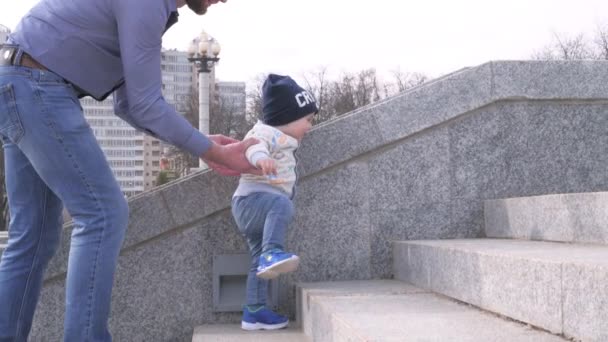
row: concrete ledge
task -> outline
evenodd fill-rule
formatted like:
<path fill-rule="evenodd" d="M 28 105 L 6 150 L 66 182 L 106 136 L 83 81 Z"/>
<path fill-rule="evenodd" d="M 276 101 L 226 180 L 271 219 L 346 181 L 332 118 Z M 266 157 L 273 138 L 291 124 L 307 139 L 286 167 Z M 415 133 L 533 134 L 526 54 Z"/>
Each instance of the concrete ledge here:
<path fill-rule="evenodd" d="M 292 342 L 312 342 L 299 329 L 291 328 L 273 331 L 243 331 L 238 324 L 219 324 L 217 325 L 207 325 L 196 327 L 193 335 L 192 342 L 208 342 L 212 341 L 217 342 L 283 342 L 287 341 Z"/>
<path fill-rule="evenodd" d="M 305 320 L 313 323 L 312 329 L 307 332 L 314 342 L 337 341 L 456 341 L 544 341 L 565 341 L 560 337 L 529 328 L 522 324 L 505 320 L 493 315 L 430 293 L 419 293 L 421 291 L 402 282 L 399 290 L 399 282 L 378 282 L 378 287 L 374 289 L 373 282 L 367 282 L 360 287 L 370 289 L 369 293 L 355 291 L 358 295 L 348 289 L 356 289 L 356 282 L 322 284 L 316 295 L 314 290 L 315 284 L 308 284 L 302 289 L 308 292 L 310 309 L 305 314 Z M 382 291 L 383 287 L 389 291 Z M 344 291 L 340 290 L 344 286 Z"/>
<path fill-rule="evenodd" d="M 449 240 L 394 242 L 394 270 L 396 278 L 433 291 L 553 332 L 578 339 L 593 341 L 604 341 L 608 336 L 608 327 L 605 323 L 608 318 L 608 291 L 601 286 L 608 278 L 608 247 L 593 245 L 576 245 L 557 243 L 508 240 L 479 239 L 475 240 Z M 598 286 L 590 286 L 593 282 Z M 586 322 L 580 325 L 576 322 Z"/>
<path fill-rule="evenodd" d="M 505 199 L 484 201 L 486 236 L 494 238 L 508 238 L 538 240 L 608 244 L 608 192 L 563 194 Z"/>

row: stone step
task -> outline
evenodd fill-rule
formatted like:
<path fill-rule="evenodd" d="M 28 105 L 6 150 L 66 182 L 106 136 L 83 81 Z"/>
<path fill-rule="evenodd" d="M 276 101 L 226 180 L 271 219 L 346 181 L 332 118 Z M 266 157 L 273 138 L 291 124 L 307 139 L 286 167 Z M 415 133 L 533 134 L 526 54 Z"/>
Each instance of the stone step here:
<path fill-rule="evenodd" d="M 561 194 L 485 201 L 484 205 L 486 237 L 494 238 L 504 238 L 589 243 L 608 244 L 608 192 Z"/>
<path fill-rule="evenodd" d="M 286 342 L 313 342 L 303 334 L 301 330 L 292 327 L 285 329 L 270 331 L 243 331 L 238 324 L 218 324 L 216 325 L 204 325 L 195 328 L 192 342 Z"/>
<path fill-rule="evenodd" d="M 528 341 L 533 342 L 565 341 L 561 337 L 537 330 L 517 322 L 509 321 L 475 308 L 397 281 L 351 281 L 314 284 L 300 284 L 297 289 L 305 333 L 315 342 L 336 341 L 460 341 L 468 342 L 505 341 Z"/>
<path fill-rule="evenodd" d="M 608 246 L 597 245 L 568 244 L 551 242 L 514 240 L 475 239 L 467 240 L 403 241 L 393 243 L 394 274 L 396 278 L 420 287 L 547 330 L 551 332 L 586 341 L 608 341 L 608 289 L 605 285 L 608 280 Z"/>

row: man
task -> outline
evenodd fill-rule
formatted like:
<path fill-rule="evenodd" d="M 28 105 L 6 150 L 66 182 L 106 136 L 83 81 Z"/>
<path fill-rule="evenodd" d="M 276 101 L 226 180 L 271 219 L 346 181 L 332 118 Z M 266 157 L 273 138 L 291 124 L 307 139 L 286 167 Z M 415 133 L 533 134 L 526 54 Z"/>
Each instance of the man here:
<path fill-rule="evenodd" d="M 108 325 L 113 280 L 118 256 L 128 222 L 128 206 L 107 162 L 82 112 L 77 98 L 90 95 L 99 101 L 114 93 L 116 113 L 131 125 L 202 158 L 220 174 L 257 173 L 245 159 L 244 152 L 255 140 L 240 142 L 221 136 L 204 136 L 195 129 L 161 97 L 161 36 L 177 19 L 177 8 L 187 5 L 200 16 L 220 0 L 41 0 L 21 21 L 6 45 L 0 47 L 0 133 L 5 149 L 6 181 L 11 217 L 8 245 L 0 263 L 0 341 L 27 341 L 41 288 L 44 271 L 60 240 L 62 202 L 74 220 L 67 274 L 64 338 L 68 342 L 111 341 Z"/>

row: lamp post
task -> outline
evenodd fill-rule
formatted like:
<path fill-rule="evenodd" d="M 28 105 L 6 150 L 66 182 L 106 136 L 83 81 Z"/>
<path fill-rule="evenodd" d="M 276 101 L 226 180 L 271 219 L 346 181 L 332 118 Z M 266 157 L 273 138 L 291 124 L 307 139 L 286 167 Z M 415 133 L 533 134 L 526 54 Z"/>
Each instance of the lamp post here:
<path fill-rule="evenodd" d="M 188 50 L 189 57 L 188 60 L 194 63 L 197 68 L 199 85 L 199 131 L 205 135 L 209 134 L 210 101 L 209 97 L 210 91 L 210 74 L 214 66 L 219 60 L 218 56 L 222 48 L 215 39 L 209 37 L 205 31 L 202 31 L 198 38 L 194 39 L 191 43 Z M 199 167 L 204 170 L 208 166 L 199 158 Z"/>

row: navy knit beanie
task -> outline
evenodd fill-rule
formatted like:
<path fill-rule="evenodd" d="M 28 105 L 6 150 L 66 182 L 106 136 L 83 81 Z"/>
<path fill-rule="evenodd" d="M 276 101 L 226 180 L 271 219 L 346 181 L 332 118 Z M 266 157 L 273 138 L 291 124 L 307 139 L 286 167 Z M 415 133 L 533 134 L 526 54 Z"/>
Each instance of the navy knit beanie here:
<path fill-rule="evenodd" d="M 263 84 L 262 93 L 262 121 L 266 124 L 272 126 L 281 126 L 297 120 L 309 114 L 318 112 L 316 101 L 310 93 L 299 86 L 293 79 L 288 76 L 283 76 L 274 74 L 270 74 Z"/>

